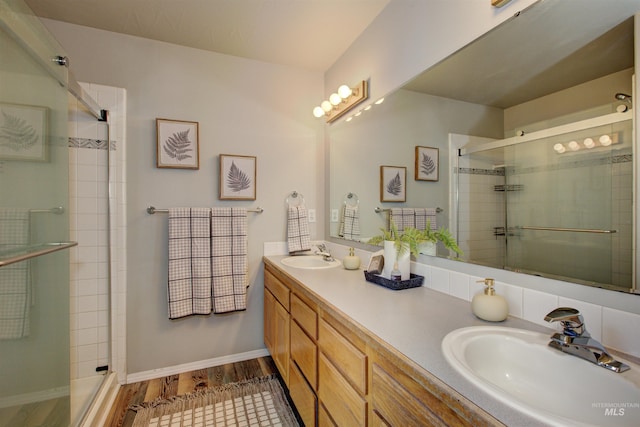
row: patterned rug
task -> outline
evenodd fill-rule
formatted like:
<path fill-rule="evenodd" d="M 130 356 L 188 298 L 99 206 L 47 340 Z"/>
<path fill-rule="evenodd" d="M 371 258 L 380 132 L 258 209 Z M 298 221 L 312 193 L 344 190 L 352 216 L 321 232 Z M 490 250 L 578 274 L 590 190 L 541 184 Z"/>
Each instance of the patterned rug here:
<path fill-rule="evenodd" d="M 137 413 L 134 420 L 133 427 L 241 427 L 268 426 L 297 427 L 299 424 L 275 375 L 268 376 L 211 388 L 169 399 L 158 399 L 154 401 L 132 406 L 131 409 Z"/>

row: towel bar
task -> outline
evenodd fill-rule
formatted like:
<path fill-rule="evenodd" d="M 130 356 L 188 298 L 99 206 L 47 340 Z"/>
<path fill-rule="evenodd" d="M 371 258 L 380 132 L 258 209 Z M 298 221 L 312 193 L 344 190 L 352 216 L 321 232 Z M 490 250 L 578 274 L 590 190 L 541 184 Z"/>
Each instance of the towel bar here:
<path fill-rule="evenodd" d="M 607 234 L 616 233 L 617 230 L 590 229 L 572 228 L 545 227 L 529 226 L 516 226 L 513 228 L 527 230 L 550 231 L 573 232 L 595 233 L 598 234 Z"/>
<path fill-rule="evenodd" d="M 387 212 L 391 210 L 392 209 L 388 208 L 384 209 L 380 207 L 377 207 L 374 209 L 375 213 Z M 439 207 L 437 207 L 436 210 L 437 213 L 439 213 L 443 212 L 443 209 Z"/>
<path fill-rule="evenodd" d="M 146 210 L 148 214 L 164 213 L 168 213 L 170 209 L 160 209 L 156 208 L 153 206 L 149 206 Z M 247 212 L 262 213 L 263 213 L 264 209 L 260 207 L 258 207 L 254 209 L 247 209 Z"/>

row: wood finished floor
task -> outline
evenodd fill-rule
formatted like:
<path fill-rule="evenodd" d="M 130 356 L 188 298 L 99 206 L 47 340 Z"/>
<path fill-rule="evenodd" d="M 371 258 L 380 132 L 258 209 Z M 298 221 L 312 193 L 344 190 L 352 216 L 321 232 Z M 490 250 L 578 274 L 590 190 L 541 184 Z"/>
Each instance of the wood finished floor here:
<path fill-rule="evenodd" d="M 130 405 L 151 401 L 159 397 L 167 398 L 225 384 L 278 373 L 271 356 L 265 357 L 198 370 L 151 380 L 124 385 L 120 389 L 106 421 L 106 426 L 117 427 L 131 427 L 136 413 L 127 409 Z"/>

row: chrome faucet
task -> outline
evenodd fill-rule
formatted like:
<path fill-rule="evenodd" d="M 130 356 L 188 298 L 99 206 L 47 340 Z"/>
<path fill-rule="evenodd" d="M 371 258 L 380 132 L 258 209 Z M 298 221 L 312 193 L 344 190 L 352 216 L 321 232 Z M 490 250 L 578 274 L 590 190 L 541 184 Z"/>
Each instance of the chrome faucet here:
<path fill-rule="evenodd" d="M 324 244 L 318 244 L 317 247 L 317 251 L 314 253 L 317 255 L 322 255 L 324 260 L 329 262 L 334 261 L 334 259 L 330 252 L 329 252 Z"/>
<path fill-rule="evenodd" d="M 556 333 L 551 336 L 551 340 L 549 346 L 566 353 L 573 355 L 591 362 L 605 368 L 618 373 L 628 370 L 629 366 L 621 362 L 615 360 L 607 351 L 601 343 L 591 337 L 584 324 L 583 317 L 577 309 L 566 307 L 561 307 L 552 311 L 545 316 L 544 320 L 548 322 L 560 322 L 563 329 L 562 333 Z"/>

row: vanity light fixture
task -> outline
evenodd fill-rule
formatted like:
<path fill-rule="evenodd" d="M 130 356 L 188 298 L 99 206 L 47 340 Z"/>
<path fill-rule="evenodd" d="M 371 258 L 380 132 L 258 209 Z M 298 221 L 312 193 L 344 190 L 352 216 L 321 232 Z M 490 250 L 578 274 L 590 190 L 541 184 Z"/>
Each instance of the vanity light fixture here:
<path fill-rule="evenodd" d="M 583 148 L 590 149 L 598 147 L 608 147 L 613 144 L 617 144 L 619 141 L 619 136 L 617 132 L 610 134 L 604 134 L 596 139 L 589 137 L 585 138 L 580 145 L 579 141 L 573 140 L 566 144 L 559 143 L 553 144 L 553 150 L 558 154 L 570 153 L 578 151 Z"/>
<path fill-rule="evenodd" d="M 319 118 L 325 116 L 327 123 L 331 123 L 368 98 L 368 82 L 364 80 L 354 87 L 343 85 L 338 88 L 337 92 L 330 95 L 329 100 L 324 101 L 318 106 L 313 109 L 314 116 Z"/>

